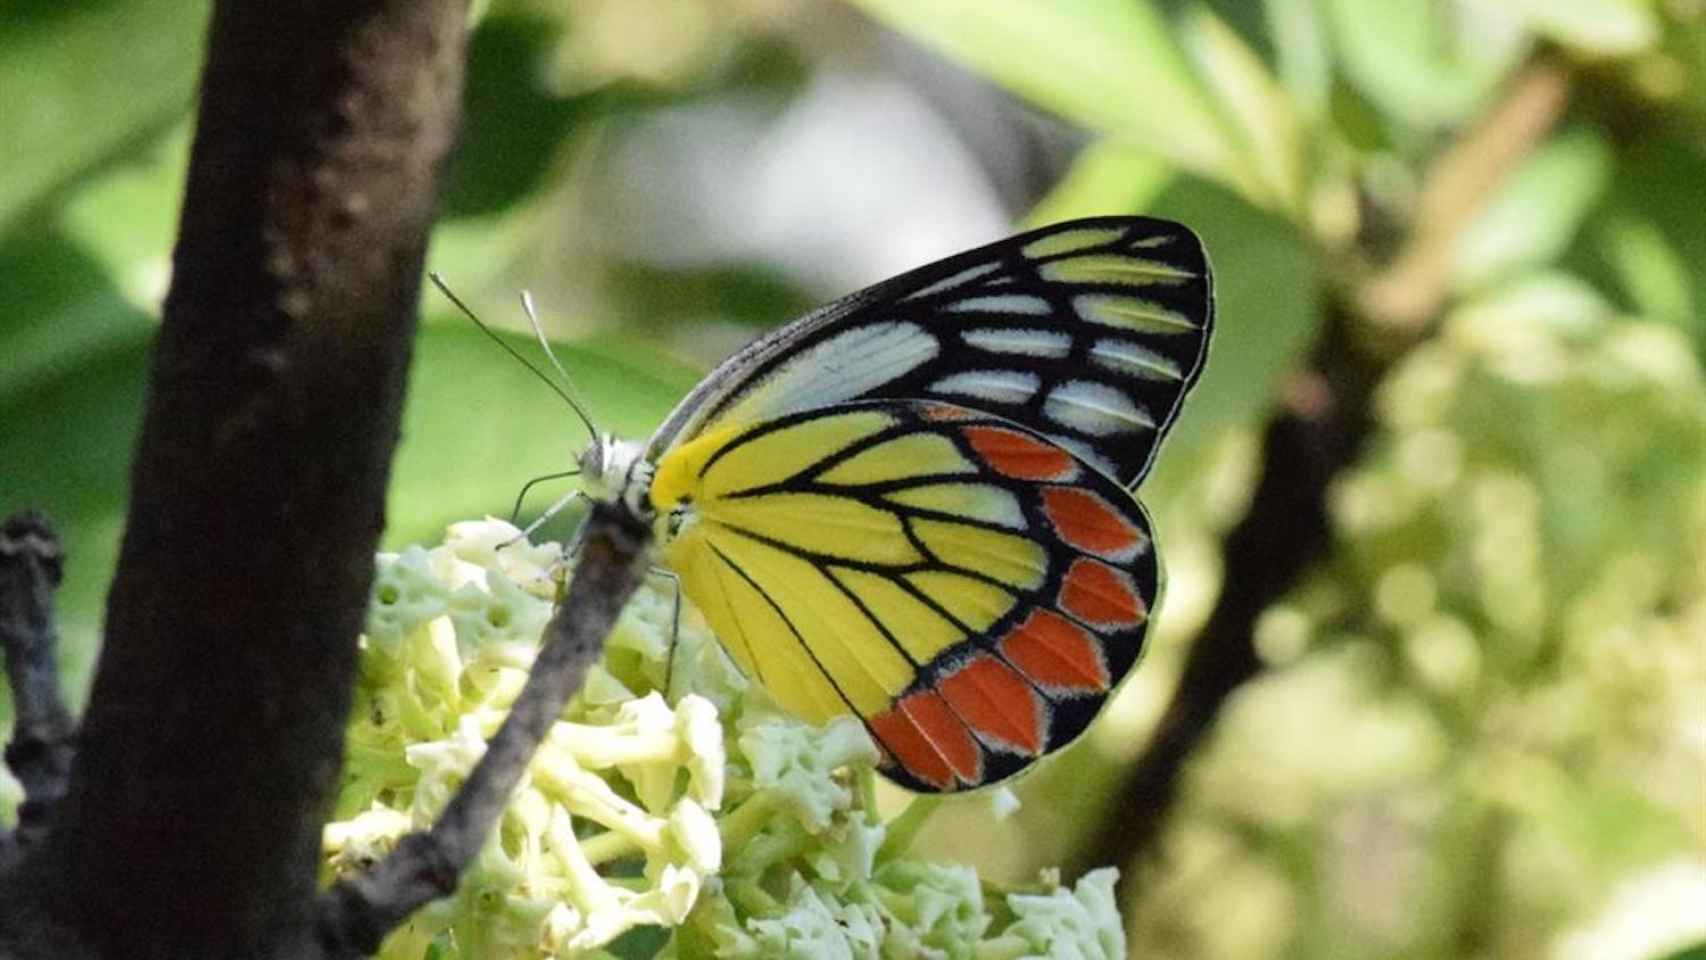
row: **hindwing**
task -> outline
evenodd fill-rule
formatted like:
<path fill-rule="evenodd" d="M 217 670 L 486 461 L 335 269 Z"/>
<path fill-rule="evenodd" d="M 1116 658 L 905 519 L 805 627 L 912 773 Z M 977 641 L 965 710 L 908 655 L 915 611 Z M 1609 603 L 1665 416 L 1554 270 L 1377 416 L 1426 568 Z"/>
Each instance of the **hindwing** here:
<path fill-rule="evenodd" d="M 1006 778 L 1079 735 L 1140 655 L 1162 574 L 1147 515 L 1127 490 L 1052 438 L 1008 419 L 943 402 L 908 399 L 841 404 L 714 430 L 670 451 L 659 464 L 651 498 L 671 530 L 663 555 L 734 660 L 785 707 L 810 723 L 855 713 L 884 751 L 886 775 L 912 789 L 941 792 L 969 789 Z"/>

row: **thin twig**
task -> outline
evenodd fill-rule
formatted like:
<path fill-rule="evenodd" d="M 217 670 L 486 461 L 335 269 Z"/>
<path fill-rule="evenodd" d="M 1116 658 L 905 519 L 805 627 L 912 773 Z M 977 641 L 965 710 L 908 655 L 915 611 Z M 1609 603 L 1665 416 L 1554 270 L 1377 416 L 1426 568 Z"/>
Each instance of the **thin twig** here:
<path fill-rule="evenodd" d="M 0 529 L 0 646 L 4 651 L 15 715 L 14 729 L 3 759 L 25 790 L 14 833 L 0 836 L 0 865 L 27 848 L 40 833 L 65 789 L 74 753 L 75 724 L 60 693 L 53 593 L 62 580 L 63 551 L 48 518 L 34 511 L 24 511 L 9 517 Z"/>
<path fill-rule="evenodd" d="M 1372 393 L 1393 365 L 1429 334 L 1449 296 L 1449 252 L 1506 177 L 1554 129 L 1568 100 L 1567 78 L 1554 66 L 1539 62 L 1516 76 L 1502 100 L 1431 165 L 1409 241 L 1386 269 L 1359 284 L 1349 281 L 1335 291 L 1304 370 L 1292 378 L 1264 432 L 1263 460 L 1250 507 L 1223 542 L 1225 561 L 1221 596 L 1189 653 L 1178 685 L 1150 743 L 1117 791 L 1101 835 L 1085 850 L 1085 862 L 1128 864 L 1153 851 L 1178 791 L 1184 764 L 1206 737 L 1231 694 L 1262 670 L 1251 638 L 1258 615 L 1289 592 L 1332 548 L 1326 497 L 1333 478 L 1357 460 L 1372 429 Z"/>
<path fill-rule="evenodd" d="M 622 609 L 645 575 L 649 529 L 619 507 L 599 502 L 588 519 L 576 575 L 546 628 L 544 645 L 515 704 L 472 772 L 429 831 L 405 836 L 395 849 L 371 870 L 338 883 L 320 899 L 318 923 L 328 956 L 365 955 L 377 949 L 386 933 L 403 922 L 418 907 L 453 892 L 460 874 L 486 841 L 537 748 L 602 651 L 604 640 Z"/>
<path fill-rule="evenodd" d="M 1569 95 L 1569 77 L 1561 67 L 1540 61 L 1520 74 L 1494 108 L 1432 165 L 1424 182 L 1414 220 L 1403 248 L 1388 266 L 1361 290 L 1360 311 L 1371 319 L 1416 333 L 1434 319 L 1448 296 L 1452 258 L 1462 234 L 1471 225 L 1505 178 L 1554 127 Z"/>

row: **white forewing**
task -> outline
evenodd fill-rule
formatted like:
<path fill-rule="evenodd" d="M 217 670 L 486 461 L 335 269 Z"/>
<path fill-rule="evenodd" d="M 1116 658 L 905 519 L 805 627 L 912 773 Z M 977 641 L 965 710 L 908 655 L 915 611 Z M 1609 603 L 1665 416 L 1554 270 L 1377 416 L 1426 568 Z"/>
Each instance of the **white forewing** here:
<path fill-rule="evenodd" d="M 1208 263 L 1196 236 L 1178 224 L 1138 217 L 1109 217 L 1069 222 L 1026 233 L 929 265 L 832 303 L 755 341 L 723 362 L 680 403 L 646 446 L 646 459 L 655 463 L 670 448 L 723 424 L 747 425 L 835 404 L 874 399 L 940 399 L 978 409 L 1039 430 L 1130 488 L 1140 481 L 1202 367 L 1212 329 L 1212 285 Z"/>
<path fill-rule="evenodd" d="M 757 422 L 790 413 L 844 402 L 861 397 L 933 359 L 941 350 L 938 339 L 915 323 L 878 321 L 849 329 L 798 351 L 747 389 L 739 400 L 717 417 L 735 422 Z"/>

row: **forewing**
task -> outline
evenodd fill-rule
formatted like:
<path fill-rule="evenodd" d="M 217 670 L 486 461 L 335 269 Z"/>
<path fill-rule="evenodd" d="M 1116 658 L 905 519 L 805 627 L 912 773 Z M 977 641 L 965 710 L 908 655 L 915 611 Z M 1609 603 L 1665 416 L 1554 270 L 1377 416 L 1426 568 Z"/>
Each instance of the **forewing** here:
<path fill-rule="evenodd" d="M 816 408 L 869 399 L 939 399 L 1001 416 L 1043 433 L 1128 488 L 1140 482 L 1204 362 L 1212 328 L 1211 275 L 1197 236 L 1178 223 L 1142 217 L 1109 217 L 1071 221 L 1018 235 L 926 266 L 844 298 L 777 330 L 729 358 L 689 395 L 654 436 L 647 454 L 655 461 L 670 447 L 732 424 L 741 427 Z"/>
<path fill-rule="evenodd" d="M 733 433 L 712 434 L 671 454 L 682 459 L 659 467 L 673 494 L 684 496 L 679 528 L 663 549 L 665 558 L 734 659 L 785 707 L 811 723 L 856 713 L 885 753 L 885 774 L 911 789 L 936 792 L 963 790 L 1002 780 L 1079 735 L 1139 656 L 1162 576 L 1147 517 L 1128 491 L 1043 435 L 1005 419 L 942 402 L 900 400 L 860 402 L 788 415 Z"/>

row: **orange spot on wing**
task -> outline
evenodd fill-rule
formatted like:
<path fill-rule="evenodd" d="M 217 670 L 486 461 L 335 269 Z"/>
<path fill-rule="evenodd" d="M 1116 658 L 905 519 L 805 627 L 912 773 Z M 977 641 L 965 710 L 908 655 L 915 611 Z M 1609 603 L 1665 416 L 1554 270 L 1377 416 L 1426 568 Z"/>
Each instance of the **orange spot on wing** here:
<path fill-rule="evenodd" d="M 1075 473 L 1076 464 L 1071 455 L 1063 449 L 1026 434 L 1006 428 L 987 426 L 969 426 L 964 429 L 964 435 L 981 458 L 994 470 L 1009 477 L 1026 480 L 1066 480 Z"/>
<path fill-rule="evenodd" d="M 948 790 L 953 784 L 953 775 L 946 761 L 932 747 L 922 731 L 897 707 L 872 716 L 868 722 L 881 747 L 893 762 L 921 781 L 938 790 Z"/>
<path fill-rule="evenodd" d="M 1107 557 L 1130 556 L 1142 540 L 1142 533 L 1129 519 L 1096 493 L 1076 487 L 1047 487 L 1042 492 L 1043 508 L 1057 532 L 1065 541 L 1081 550 Z"/>
<path fill-rule="evenodd" d="M 1099 641 L 1081 626 L 1049 610 L 1036 609 L 1011 630 L 1001 642 L 1001 654 L 1026 675 L 1042 686 L 1073 691 L 1104 692 L 1109 689 L 1110 679 Z"/>
<path fill-rule="evenodd" d="M 1082 557 L 1073 561 L 1063 580 L 1058 599 L 1059 607 L 1086 624 L 1114 628 L 1128 628 L 1140 624 L 1147 616 L 1146 605 L 1135 589 L 1128 575 L 1104 563 Z"/>
<path fill-rule="evenodd" d="M 974 657 L 938 684 L 937 688 L 945 700 L 972 729 L 987 739 L 1011 746 L 1021 753 L 1036 756 L 1047 742 L 1047 712 L 1025 680 L 1007 664 L 985 654 Z"/>
<path fill-rule="evenodd" d="M 942 698 L 933 691 L 925 690 L 901 698 L 889 709 L 868 719 L 871 728 L 895 762 L 920 780 L 939 790 L 950 790 L 956 777 L 973 785 L 981 780 L 981 751 L 969 732 Z"/>

